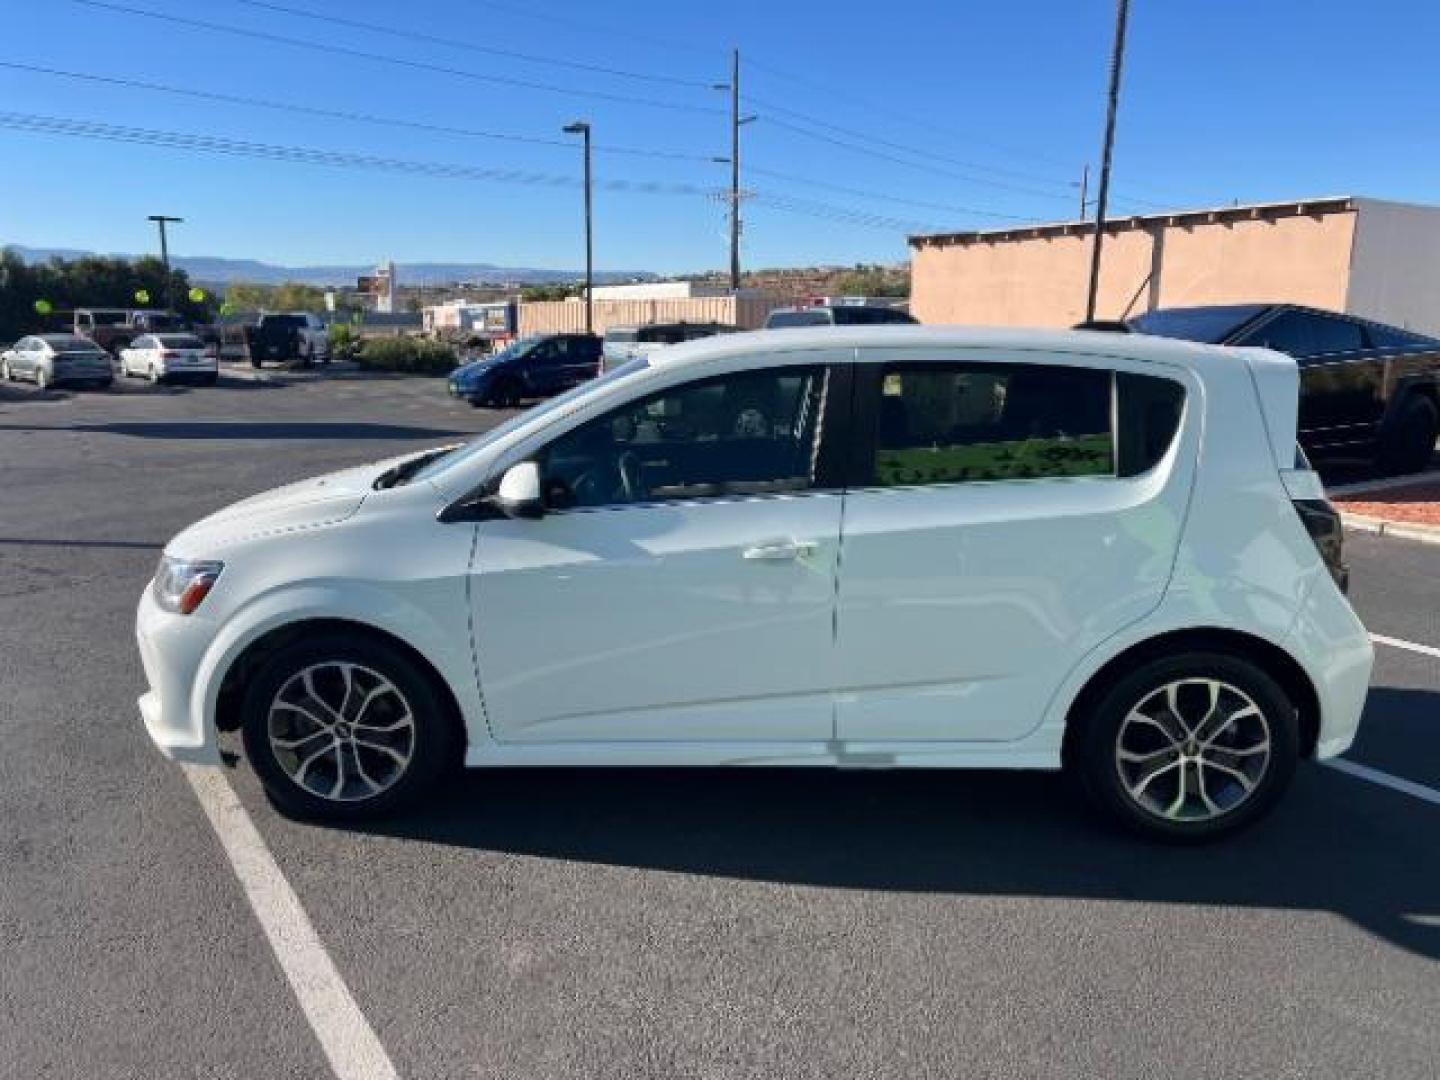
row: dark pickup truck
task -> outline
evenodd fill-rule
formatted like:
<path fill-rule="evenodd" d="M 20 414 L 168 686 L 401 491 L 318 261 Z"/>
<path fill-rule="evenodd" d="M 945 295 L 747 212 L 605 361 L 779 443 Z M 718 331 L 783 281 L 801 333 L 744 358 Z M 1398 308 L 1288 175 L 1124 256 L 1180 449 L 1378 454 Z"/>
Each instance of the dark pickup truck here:
<path fill-rule="evenodd" d="M 70 328 L 74 334 L 87 338 L 117 357 L 120 350 L 129 346 L 133 339 L 145 333 L 183 331 L 189 328 L 182 318 L 174 312 L 143 309 L 119 309 L 86 308 L 74 310 Z"/>
<path fill-rule="evenodd" d="M 1215 344 L 1264 347 L 1294 356 L 1300 369 L 1299 442 L 1311 458 L 1364 457 L 1387 474 L 1419 472 L 1431 462 L 1440 426 L 1440 340 L 1348 315 L 1287 304 L 1244 304 L 1154 310 L 1129 321 L 1125 327 L 1135 332 Z"/>

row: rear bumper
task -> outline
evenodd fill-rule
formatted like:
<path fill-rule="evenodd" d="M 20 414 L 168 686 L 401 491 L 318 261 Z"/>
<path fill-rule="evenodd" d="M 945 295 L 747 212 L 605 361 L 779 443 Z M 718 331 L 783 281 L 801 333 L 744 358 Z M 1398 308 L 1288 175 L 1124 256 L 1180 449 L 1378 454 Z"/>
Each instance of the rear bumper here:
<path fill-rule="evenodd" d="M 1326 573 L 1312 586 L 1287 642 L 1288 650 L 1303 665 L 1319 697 L 1320 720 L 1315 757 L 1321 760 L 1337 756 L 1348 750 L 1355 740 L 1368 693 L 1374 654 L 1369 634 L 1337 586 Z"/>

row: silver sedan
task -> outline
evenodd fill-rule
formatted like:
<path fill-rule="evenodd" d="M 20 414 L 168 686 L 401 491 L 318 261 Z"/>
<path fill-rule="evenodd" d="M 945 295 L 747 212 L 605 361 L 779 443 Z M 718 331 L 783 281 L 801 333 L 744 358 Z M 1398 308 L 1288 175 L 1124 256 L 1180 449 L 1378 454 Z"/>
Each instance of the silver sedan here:
<path fill-rule="evenodd" d="M 22 338 L 0 356 L 0 378 L 11 381 L 23 378 L 34 381 L 40 389 L 63 383 L 86 384 L 106 388 L 113 384 L 114 374 L 110 355 L 93 342 L 83 337 L 69 334 L 41 334 Z"/>

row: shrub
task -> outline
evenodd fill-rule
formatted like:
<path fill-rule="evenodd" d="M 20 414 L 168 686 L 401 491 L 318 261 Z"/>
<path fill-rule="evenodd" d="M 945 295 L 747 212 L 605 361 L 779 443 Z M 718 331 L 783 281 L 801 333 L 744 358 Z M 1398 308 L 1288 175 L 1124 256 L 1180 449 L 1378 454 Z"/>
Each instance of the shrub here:
<path fill-rule="evenodd" d="M 357 360 L 363 343 L 355 327 L 345 323 L 334 323 L 329 328 L 329 344 L 331 357 L 341 360 Z"/>
<path fill-rule="evenodd" d="M 457 364 L 456 353 L 451 345 L 419 338 L 397 337 L 369 339 L 362 344 L 354 359 L 363 367 L 417 374 L 440 375 L 449 373 Z"/>

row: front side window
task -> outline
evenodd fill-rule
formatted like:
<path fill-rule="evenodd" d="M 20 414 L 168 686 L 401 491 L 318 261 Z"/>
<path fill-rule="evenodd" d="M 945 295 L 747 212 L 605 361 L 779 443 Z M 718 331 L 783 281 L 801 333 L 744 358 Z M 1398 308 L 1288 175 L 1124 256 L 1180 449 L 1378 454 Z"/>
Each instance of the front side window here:
<path fill-rule="evenodd" d="M 738 497 L 797 492 L 814 487 L 819 417 L 825 380 L 824 367 L 794 367 L 732 373 L 674 387 L 623 405 L 559 437 L 540 457 L 547 503 L 556 510 L 717 497 Z"/>
<path fill-rule="evenodd" d="M 870 482 L 883 487 L 1094 476 L 1132 476 L 1149 470 L 1164 456 L 1178 427 L 1184 388 L 1171 380 L 1088 368 L 1043 365 L 959 364 L 890 365 L 881 370 L 875 449 Z"/>

